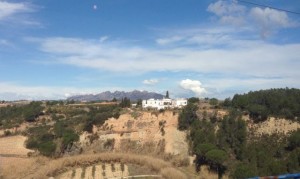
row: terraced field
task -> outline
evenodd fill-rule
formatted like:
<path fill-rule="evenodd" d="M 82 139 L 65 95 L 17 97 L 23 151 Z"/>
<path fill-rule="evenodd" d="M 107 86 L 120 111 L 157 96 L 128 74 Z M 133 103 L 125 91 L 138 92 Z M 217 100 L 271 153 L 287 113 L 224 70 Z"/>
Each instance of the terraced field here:
<path fill-rule="evenodd" d="M 101 163 L 103 164 L 98 164 L 86 167 L 81 167 L 70 170 L 64 173 L 57 177 L 57 178 L 62 179 L 96 179 L 115 178 L 124 178 L 129 176 L 128 166 L 124 164 L 116 163 Z"/>

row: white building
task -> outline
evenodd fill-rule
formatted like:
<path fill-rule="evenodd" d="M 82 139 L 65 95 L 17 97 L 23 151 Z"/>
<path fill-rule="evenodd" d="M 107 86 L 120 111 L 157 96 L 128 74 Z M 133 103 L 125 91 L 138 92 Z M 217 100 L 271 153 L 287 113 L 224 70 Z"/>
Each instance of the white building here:
<path fill-rule="evenodd" d="M 154 108 L 158 109 L 173 108 L 180 108 L 187 105 L 187 99 L 176 99 L 164 98 L 162 99 L 153 99 L 143 100 L 142 103 L 142 107 L 145 108 Z"/>

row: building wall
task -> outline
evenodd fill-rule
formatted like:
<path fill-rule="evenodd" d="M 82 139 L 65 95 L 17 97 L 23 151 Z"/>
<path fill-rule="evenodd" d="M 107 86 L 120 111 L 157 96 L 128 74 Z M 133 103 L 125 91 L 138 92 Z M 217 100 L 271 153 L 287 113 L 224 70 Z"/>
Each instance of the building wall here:
<path fill-rule="evenodd" d="M 187 105 L 187 99 L 173 99 L 166 98 L 162 99 L 153 99 L 143 100 L 142 103 L 142 107 L 145 108 L 154 108 L 158 109 L 173 108 L 178 107 L 180 108 Z"/>

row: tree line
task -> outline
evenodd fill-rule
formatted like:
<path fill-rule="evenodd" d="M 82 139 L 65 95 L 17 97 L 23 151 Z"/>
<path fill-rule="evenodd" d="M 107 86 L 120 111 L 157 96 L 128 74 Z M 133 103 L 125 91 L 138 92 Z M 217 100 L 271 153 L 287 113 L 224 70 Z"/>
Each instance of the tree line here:
<path fill-rule="evenodd" d="M 281 117 L 293 120 L 300 120 L 300 90 L 292 88 L 281 88 L 279 89 L 273 89 L 256 91 L 241 95 L 239 94 L 234 95 L 231 101 L 227 98 L 224 102 L 224 105 L 239 109 L 245 111 L 249 112 L 250 117 L 256 122 L 262 121 L 266 120 L 268 116 Z"/>

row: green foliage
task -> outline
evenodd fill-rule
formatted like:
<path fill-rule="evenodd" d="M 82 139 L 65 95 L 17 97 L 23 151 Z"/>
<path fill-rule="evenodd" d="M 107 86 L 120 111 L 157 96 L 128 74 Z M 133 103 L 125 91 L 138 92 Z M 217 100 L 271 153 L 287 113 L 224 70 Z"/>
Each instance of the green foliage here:
<path fill-rule="evenodd" d="M 199 144 L 206 143 L 210 143 L 214 144 L 216 141 L 216 137 L 214 131 L 214 127 L 210 122 L 204 121 L 202 121 L 196 120 L 191 127 L 190 136 L 190 137 L 193 142 L 193 149 L 195 153 L 195 146 L 196 148 Z"/>
<path fill-rule="evenodd" d="M 228 157 L 226 152 L 222 150 L 217 149 L 213 149 L 209 151 L 205 154 L 206 159 L 210 162 L 216 165 L 222 165 Z"/>
<path fill-rule="evenodd" d="M 217 134 L 218 136 L 218 143 L 220 147 L 226 149 L 230 148 L 234 153 L 238 159 L 241 159 L 242 157 L 243 150 L 245 146 L 247 133 L 246 132 L 246 124 L 242 119 L 232 112 L 229 116 L 225 116 L 223 119 Z"/>
<path fill-rule="evenodd" d="M 295 173 L 300 171 L 300 148 L 296 148 L 298 149 L 293 150 L 289 155 L 287 159 L 287 171 L 290 173 Z"/>
<path fill-rule="evenodd" d="M 235 166 L 233 173 L 231 177 L 231 178 L 236 179 L 248 178 L 256 176 L 255 170 L 249 165 L 247 164 L 242 163 L 242 165 L 240 162 L 239 164 Z"/>
<path fill-rule="evenodd" d="M 269 112 L 268 111 L 267 107 L 263 106 L 264 105 L 254 104 L 250 104 L 248 107 L 250 118 L 252 118 L 254 121 L 255 122 L 265 121 L 268 117 Z"/>
<path fill-rule="evenodd" d="M 226 152 L 222 150 L 217 149 L 213 149 L 209 151 L 205 154 L 205 157 L 211 169 L 212 169 L 218 172 L 219 179 L 220 178 L 221 178 L 223 174 L 224 174 L 226 169 L 226 165 L 223 163 L 227 160 L 228 156 Z"/>
<path fill-rule="evenodd" d="M 292 150 L 293 150 L 300 147 L 300 129 L 299 129 L 296 131 L 291 133 L 290 137 L 288 139 L 288 147 Z"/>
<path fill-rule="evenodd" d="M 126 98 L 122 98 L 120 104 L 119 103 L 120 107 L 124 108 L 129 107 L 131 107 L 131 103 L 129 98 L 125 97 Z"/>
<path fill-rule="evenodd" d="M 42 112 L 43 108 L 41 105 L 43 103 L 39 102 L 31 102 L 30 104 L 17 106 L 16 105 L 4 107 L 0 108 L 0 112 L 1 126 L 5 129 L 15 127 L 25 121 L 30 122 L 34 121 Z"/>
<path fill-rule="evenodd" d="M 226 98 L 222 104 L 222 106 L 226 107 L 230 107 L 231 105 L 231 99 L 230 98 Z"/>
<path fill-rule="evenodd" d="M 79 140 L 79 138 L 78 134 L 76 134 L 73 130 L 69 129 L 67 130 L 65 130 L 62 137 L 63 141 L 62 142 L 63 146 L 66 147 L 70 144 L 72 144 L 74 142 Z"/>
<path fill-rule="evenodd" d="M 199 103 L 200 100 L 198 99 L 200 98 L 192 97 L 188 99 L 188 103 Z"/>
<path fill-rule="evenodd" d="M 26 148 L 31 149 L 37 149 L 39 145 L 39 144 L 37 140 L 33 138 L 29 138 L 26 142 Z"/>
<path fill-rule="evenodd" d="M 32 102 L 28 105 L 24 106 L 23 110 L 23 114 L 24 118 L 27 122 L 31 122 L 36 120 L 34 119 L 41 114 L 43 109 L 42 105 L 41 107 L 41 102 Z"/>
<path fill-rule="evenodd" d="M 259 137 L 251 139 L 247 145 L 244 150 L 244 156 L 243 161 L 246 166 L 250 168 L 255 172 L 255 175 L 260 176 L 276 175 L 280 174 L 287 173 L 288 166 L 286 160 L 289 156 L 288 151 L 285 150 L 286 144 L 286 140 L 284 136 L 276 134 L 271 135 L 263 135 Z M 290 162 L 291 168 L 294 167 L 292 162 Z"/>
<path fill-rule="evenodd" d="M 232 101 L 228 98 L 221 104 L 231 110 L 228 116 L 226 116 L 221 120 L 198 120 L 196 113 L 197 109 L 192 106 L 186 106 L 181 112 L 178 121 L 179 125 L 179 129 L 185 130 L 189 130 L 190 147 L 192 153 L 196 155 L 196 168 L 204 164 L 209 165 L 211 169 L 217 172 L 220 176 L 227 170 L 231 178 L 245 178 L 259 176 L 264 176 L 277 175 L 287 173 L 294 173 L 300 171 L 300 130 L 292 132 L 287 135 L 279 134 L 265 135 L 247 135 L 246 123 L 241 117 L 243 112 L 248 112 L 251 118 L 256 122 L 263 121 L 270 115 L 281 117 L 287 117 L 291 119 L 299 119 L 300 103 L 300 90 L 287 88 L 285 89 L 278 89 L 264 90 L 256 92 L 251 92 L 244 95 L 235 95 Z M 215 131 L 216 127 L 219 130 Z"/>
<path fill-rule="evenodd" d="M 209 143 L 201 143 L 203 144 L 199 143 L 201 144 L 197 144 L 195 147 L 194 151 L 196 155 L 205 156 L 207 152 L 218 148 L 213 144 Z"/>
<path fill-rule="evenodd" d="M 62 137 L 63 134 L 66 126 L 65 126 L 63 121 L 57 121 L 54 125 L 54 133 L 56 136 L 57 137 Z"/>
<path fill-rule="evenodd" d="M 52 141 L 46 141 L 48 142 L 43 142 L 38 145 L 38 149 L 42 155 L 48 156 L 52 156 L 54 153 L 56 149 L 56 144 Z"/>
<path fill-rule="evenodd" d="M 191 124 L 198 119 L 198 117 L 196 113 L 198 108 L 198 106 L 194 104 L 190 103 L 188 105 L 183 108 L 179 116 L 178 121 L 178 129 L 180 130 L 184 130 L 188 129 Z"/>
<path fill-rule="evenodd" d="M 37 126 L 39 127 L 34 127 L 29 129 L 28 132 L 29 137 L 26 142 L 26 147 L 30 149 L 37 149 L 42 155 L 49 156 L 53 156 L 54 152 L 55 154 L 56 145 L 53 141 L 54 139 L 54 135 L 49 132 L 50 127 L 48 126 Z"/>
<path fill-rule="evenodd" d="M 249 111 L 251 118 L 257 121 L 262 121 L 266 119 L 270 115 L 278 117 L 284 117 L 289 119 L 293 119 L 296 117 L 300 118 L 300 90 L 292 88 L 293 89 L 285 88 L 283 89 L 278 89 L 262 90 L 254 92 L 249 92 L 248 94 L 240 95 L 235 95 L 232 100 L 232 106 L 236 108 L 240 108 L 240 109 Z"/>
<path fill-rule="evenodd" d="M 209 100 L 209 104 L 214 106 L 217 105 L 218 105 L 218 99 L 214 98 L 212 98 Z"/>
<path fill-rule="evenodd" d="M 137 102 L 137 107 L 141 107 L 142 105 L 142 99 L 138 99 Z"/>

